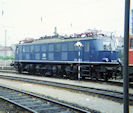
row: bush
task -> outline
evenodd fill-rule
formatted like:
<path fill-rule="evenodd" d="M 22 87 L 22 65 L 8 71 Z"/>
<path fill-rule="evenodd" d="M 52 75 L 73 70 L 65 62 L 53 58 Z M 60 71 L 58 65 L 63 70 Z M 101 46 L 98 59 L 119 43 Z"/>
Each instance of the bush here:
<path fill-rule="evenodd" d="M 3 60 L 3 58 L 4 57 L 0 56 L 0 60 Z"/>
<path fill-rule="evenodd" d="M 14 59 L 13 56 L 5 56 L 7 57 L 0 56 L 0 60 L 13 60 Z"/>

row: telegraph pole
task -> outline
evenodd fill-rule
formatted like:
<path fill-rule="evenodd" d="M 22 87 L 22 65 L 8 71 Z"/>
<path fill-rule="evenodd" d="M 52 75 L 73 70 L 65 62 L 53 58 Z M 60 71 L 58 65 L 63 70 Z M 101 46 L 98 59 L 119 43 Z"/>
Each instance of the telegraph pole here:
<path fill-rule="evenodd" d="M 7 40 L 6 42 L 7 38 L 7 30 L 5 28 L 5 47 L 6 49 Z"/>
<path fill-rule="evenodd" d="M 6 46 L 7 40 L 6 42 L 7 38 L 7 30 L 5 28 L 5 48 L 4 55 L 5 65 L 6 67 L 6 59 L 5 59 L 7 54 L 6 50 Z"/>
<path fill-rule="evenodd" d="M 129 47 L 129 24 L 130 10 L 130 0 L 125 0 L 125 15 L 124 19 L 125 17 L 124 22 L 124 61 L 123 76 L 124 79 L 123 84 L 123 89 L 124 93 L 123 91 L 124 97 L 123 101 L 124 105 L 124 113 L 129 113 L 129 82 L 128 67 L 128 61 Z"/>

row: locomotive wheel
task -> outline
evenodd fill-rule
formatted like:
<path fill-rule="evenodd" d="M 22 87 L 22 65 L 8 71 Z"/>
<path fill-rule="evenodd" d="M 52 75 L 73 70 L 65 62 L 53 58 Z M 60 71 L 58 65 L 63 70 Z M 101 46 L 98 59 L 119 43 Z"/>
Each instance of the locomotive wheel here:
<path fill-rule="evenodd" d="M 34 73 L 31 69 L 30 71 L 29 69 L 28 74 L 33 75 Z"/>
<path fill-rule="evenodd" d="M 56 70 L 57 72 L 55 76 L 59 78 L 62 78 L 63 76 L 62 66 L 61 65 L 57 65 L 59 66 L 56 66 Z"/>
<path fill-rule="evenodd" d="M 78 70 L 77 66 L 72 66 L 74 67 L 70 68 L 71 70 L 70 71 L 69 78 L 73 80 L 77 80 L 78 78 L 78 73 L 77 68 Z"/>
<path fill-rule="evenodd" d="M 52 66 L 50 65 L 46 65 L 45 76 L 51 77 L 52 75 L 53 77 L 52 72 Z"/>
<path fill-rule="evenodd" d="M 63 76 L 62 72 L 60 71 L 59 70 L 55 76 L 59 78 L 62 78 Z"/>
<path fill-rule="evenodd" d="M 35 73 L 35 69 L 33 64 L 29 64 L 29 69 L 28 73 L 32 75 L 36 74 Z"/>
<path fill-rule="evenodd" d="M 72 80 L 77 80 L 78 78 L 78 73 L 72 72 L 71 71 L 69 78 Z"/>
<path fill-rule="evenodd" d="M 65 68 L 66 78 L 70 78 L 71 74 L 71 67 L 70 66 L 66 66 Z"/>
<path fill-rule="evenodd" d="M 52 66 L 52 74 L 53 76 L 57 76 L 58 69 L 57 66 Z"/>
<path fill-rule="evenodd" d="M 96 77 L 91 76 L 91 80 L 97 81 L 99 79 Z"/>
<path fill-rule="evenodd" d="M 107 82 L 108 81 L 108 77 L 106 73 L 103 77 L 104 81 Z"/>
<path fill-rule="evenodd" d="M 70 73 L 72 74 L 68 77 L 72 80 L 75 80 L 76 78 L 74 75 L 74 73 Z"/>
<path fill-rule="evenodd" d="M 50 77 L 52 76 L 52 73 L 49 71 L 48 70 L 45 74 L 45 76 Z"/>
<path fill-rule="evenodd" d="M 91 76 L 91 80 L 96 80 L 97 81 L 99 77 L 97 72 L 93 71 L 92 70 Z"/>
<path fill-rule="evenodd" d="M 84 81 L 86 77 L 84 76 L 82 76 L 82 78 Z"/>
<path fill-rule="evenodd" d="M 43 69 L 40 71 L 40 75 L 42 76 L 45 76 L 46 71 Z"/>
<path fill-rule="evenodd" d="M 18 73 L 21 74 L 22 74 L 22 69 L 20 68 L 18 68 Z"/>
<path fill-rule="evenodd" d="M 20 63 L 18 66 L 18 73 L 20 73 L 21 74 L 23 70 L 22 68 L 22 64 Z"/>

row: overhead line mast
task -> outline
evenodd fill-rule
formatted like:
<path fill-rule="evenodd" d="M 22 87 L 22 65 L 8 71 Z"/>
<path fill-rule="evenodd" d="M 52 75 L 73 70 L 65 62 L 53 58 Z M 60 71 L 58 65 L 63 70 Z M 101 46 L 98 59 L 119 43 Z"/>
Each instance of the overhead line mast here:
<path fill-rule="evenodd" d="M 129 49 L 129 24 L 130 10 L 130 0 L 125 0 L 125 15 L 124 19 L 125 17 L 124 24 L 124 63 L 123 76 L 124 80 L 123 85 L 124 100 L 123 98 L 124 105 L 124 113 L 129 113 L 129 82 L 128 67 L 128 63 Z"/>

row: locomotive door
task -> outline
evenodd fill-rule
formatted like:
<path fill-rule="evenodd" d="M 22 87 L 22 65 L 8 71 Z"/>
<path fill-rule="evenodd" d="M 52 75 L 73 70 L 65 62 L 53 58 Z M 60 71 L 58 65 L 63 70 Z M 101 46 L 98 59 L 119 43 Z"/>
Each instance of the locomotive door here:
<path fill-rule="evenodd" d="M 19 55 L 18 50 L 18 46 L 16 46 L 15 51 L 15 60 L 19 60 L 18 53 Z"/>
<path fill-rule="evenodd" d="M 31 60 L 34 60 L 34 46 L 32 44 L 30 47 L 30 56 Z"/>
<path fill-rule="evenodd" d="M 80 47 L 80 60 L 81 62 L 84 61 L 84 47 L 82 47 L 84 46 Z M 79 55 L 79 52 L 78 53 Z"/>
<path fill-rule="evenodd" d="M 16 46 L 15 57 L 16 60 L 22 60 L 22 46 Z"/>
<path fill-rule="evenodd" d="M 90 44 L 88 40 L 84 42 L 84 46 L 82 48 L 82 55 L 83 53 L 82 57 L 83 55 L 83 61 L 87 61 L 90 60 Z"/>

